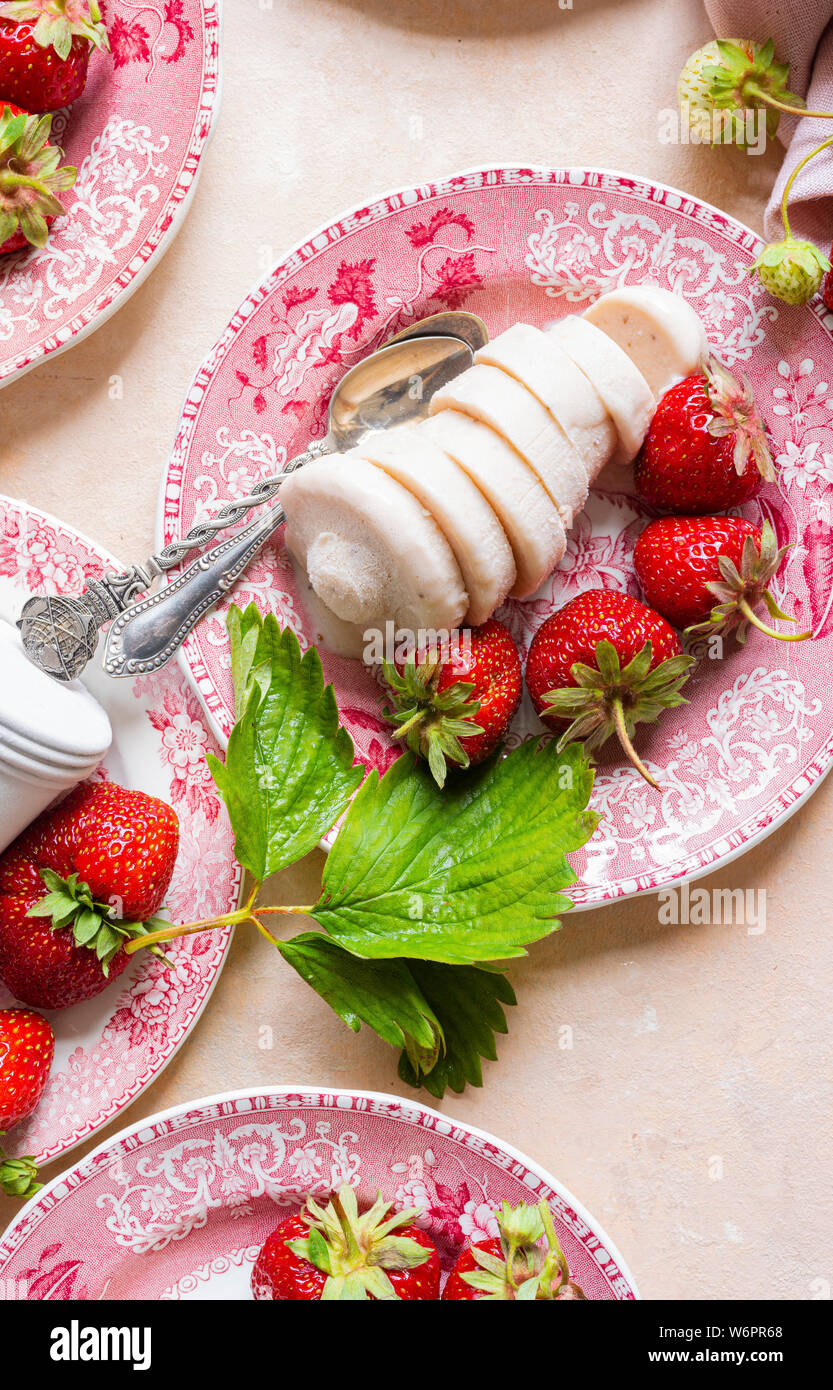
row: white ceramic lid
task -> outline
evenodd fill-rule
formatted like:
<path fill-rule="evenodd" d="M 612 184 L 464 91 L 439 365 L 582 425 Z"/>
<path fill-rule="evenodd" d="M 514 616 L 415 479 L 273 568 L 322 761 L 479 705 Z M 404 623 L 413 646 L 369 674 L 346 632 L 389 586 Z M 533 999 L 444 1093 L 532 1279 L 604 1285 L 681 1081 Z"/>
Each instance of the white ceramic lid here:
<path fill-rule="evenodd" d="M 34 740 L 16 732 L 4 725 L 0 731 L 0 740 L 3 750 L 13 750 L 18 753 L 37 760 L 45 765 L 54 766 L 62 772 L 78 770 L 83 776 L 93 760 L 88 754 L 66 753 L 59 753 L 44 747 Z M 95 765 L 101 760 L 96 758 Z"/>
<path fill-rule="evenodd" d="M 112 732 L 107 713 L 80 682 L 60 684 L 36 668 L 25 655 L 17 628 L 0 620 L 0 744 L 34 756 L 37 762 L 56 769 L 75 770 L 77 780 L 99 763 L 111 746 Z"/>

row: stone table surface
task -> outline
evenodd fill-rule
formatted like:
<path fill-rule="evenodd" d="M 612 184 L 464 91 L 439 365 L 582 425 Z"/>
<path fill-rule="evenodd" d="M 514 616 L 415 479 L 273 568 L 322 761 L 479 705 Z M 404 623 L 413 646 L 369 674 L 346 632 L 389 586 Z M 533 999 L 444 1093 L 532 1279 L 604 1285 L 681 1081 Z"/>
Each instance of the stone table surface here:
<path fill-rule="evenodd" d="M 263 269 L 312 229 L 374 193 L 486 162 L 593 164 L 654 177 L 697 194 L 758 229 L 779 158 L 662 143 L 660 112 L 673 105 L 676 75 L 687 54 L 711 36 L 700 0 L 575 0 L 571 10 L 540 0 L 226 0 L 223 110 L 189 217 L 173 247 L 127 305 L 87 341 L 2 391 L 0 489 L 67 519 L 127 560 L 149 552 L 158 479 L 192 373 Z M 661 926 L 654 897 L 576 915 L 510 971 L 520 1002 L 483 1089 L 441 1101 L 444 1112 L 499 1134 L 555 1173 L 609 1229 L 647 1298 L 815 1297 L 833 1282 L 833 1209 L 829 1200 L 833 1080 L 829 1018 L 833 981 L 830 846 L 833 829 L 833 779 L 779 831 L 704 885 L 766 891 L 767 930 L 755 936 L 736 926 Z M 240 930 L 206 1014 L 163 1075 L 108 1132 L 177 1103 L 248 1084 L 290 1082 L 397 1091 L 395 1054 L 368 1032 L 354 1038 L 252 931 Z M 313 902 L 322 863 L 317 852 L 276 883 L 276 901 Z M 274 1027 L 273 1051 L 257 1047 L 262 1023 Z M 14 1203 L 0 1200 L 0 1229 L 14 1216 Z M 123 398 L 110 400 L 107 382 L 123 377 Z M 559 1028 L 572 1028 L 573 1049 L 558 1048 Z"/>

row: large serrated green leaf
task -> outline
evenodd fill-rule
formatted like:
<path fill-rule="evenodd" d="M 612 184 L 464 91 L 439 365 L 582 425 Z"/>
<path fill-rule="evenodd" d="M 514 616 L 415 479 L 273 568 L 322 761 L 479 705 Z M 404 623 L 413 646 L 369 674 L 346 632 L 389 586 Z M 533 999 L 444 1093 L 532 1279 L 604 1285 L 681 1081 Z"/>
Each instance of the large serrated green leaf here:
<path fill-rule="evenodd" d="M 385 1041 L 402 1049 L 398 1075 L 414 1086 L 421 1085 L 440 1098 L 448 1087 L 460 1093 L 467 1084 L 482 1085 L 481 1058 L 496 1060 L 495 1034 L 508 1032 L 503 1006 L 516 1004 L 512 986 L 498 970 L 472 966 L 464 967 L 399 960 L 366 960 L 357 958 L 322 935 L 307 932 L 279 945 L 283 957 L 354 1032 L 366 1023 Z"/>
<path fill-rule="evenodd" d="M 433 963 L 412 962 L 410 968 L 413 978 L 442 1026 L 446 1048 L 432 1068 L 420 1068 L 404 1050 L 399 1065 L 400 1078 L 412 1085 L 422 1085 L 435 1097 L 442 1097 L 447 1086 L 457 1093 L 463 1091 L 466 1085 L 482 1086 L 481 1059 L 497 1060 L 495 1034 L 508 1032 L 503 1005 L 515 1005 L 516 999 L 512 987 L 500 972 L 479 967 L 450 967 Z"/>
<path fill-rule="evenodd" d="M 594 775 L 577 744 L 559 752 L 554 740 L 539 748 L 532 739 L 502 758 L 496 757 L 476 769 L 451 776 L 441 791 L 425 767 L 408 754 L 397 760 L 382 779 L 372 772 L 354 799 L 324 869 L 322 897 L 309 912 L 336 942 L 359 955 L 373 958 L 404 957 L 465 965 L 524 954 L 525 946 L 557 929 L 556 915 L 572 905 L 561 891 L 576 880 L 564 854 L 579 849 L 594 831 L 598 818 L 586 809 Z"/>
<path fill-rule="evenodd" d="M 354 749 L 348 733 L 340 727 L 333 686 L 325 686 L 320 658 L 314 648 L 302 656 L 296 635 L 289 629 L 281 630 L 272 614 L 262 619 L 253 605 L 242 614 L 237 610 L 229 622 L 238 716 L 229 741 L 225 764 L 209 756 L 211 771 L 228 808 L 235 835 L 236 858 L 257 879 L 262 881 L 308 853 L 341 815 L 365 770 L 353 765 Z"/>
<path fill-rule="evenodd" d="M 284 958 L 355 1033 L 364 1022 L 390 1045 L 404 1049 L 416 1072 L 431 1071 L 443 1045 L 443 1033 L 432 1010 L 421 993 L 407 964 L 398 960 L 372 961 L 355 957 L 319 933 L 305 933 L 278 944 L 278 948 Z"/>

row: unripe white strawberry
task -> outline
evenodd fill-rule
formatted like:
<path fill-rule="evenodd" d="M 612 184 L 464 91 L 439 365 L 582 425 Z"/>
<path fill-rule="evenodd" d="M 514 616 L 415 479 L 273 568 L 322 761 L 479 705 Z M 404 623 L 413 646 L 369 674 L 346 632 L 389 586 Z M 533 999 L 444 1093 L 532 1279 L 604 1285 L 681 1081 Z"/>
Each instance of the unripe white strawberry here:
<path fill-rule="evenodd" d="M 791 305 L 799 305 L 807 302 L 819 289 L 824 273 L 831 268 L 831 262 L 812 242 L 796 239 L 789 233 L 782 241 L 767 245 L 749 270 L 751 274 L 757 273 L 760 282 L 769 293 Z"/>
<path fill-rule="evenodd" d="M 805 103 L 785 88 L 789 66 L 775 61 L 772 40 L 759 47 L 747 39 L 712 40 L 690 56 L 682 70 L 678 82 L 678 102 L 694 136 L 699 142 L 715 144 L 734 143 L 744 148 L 747 143 L 745 111 L 765 107 L 767 137 L 773 137 L 777 129 L 780 112 L 767 104 L 766 97 L 771 96 L 788 105 L 800 107 Z"/>

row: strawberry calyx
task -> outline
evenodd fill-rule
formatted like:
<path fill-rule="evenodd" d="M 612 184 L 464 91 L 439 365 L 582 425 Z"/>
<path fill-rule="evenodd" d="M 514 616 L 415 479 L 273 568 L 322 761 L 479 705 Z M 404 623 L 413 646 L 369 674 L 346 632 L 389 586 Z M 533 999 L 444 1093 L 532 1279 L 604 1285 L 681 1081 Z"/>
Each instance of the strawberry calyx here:
<path fill-rule="evenodd" d="M 78 172 L 73 166 L 58 167 L 62 153 L 59 147 L 47 144 L 51 125 L 51 116 L 32 116 L 6 105 L 0 109 L 0 246 L 19 231 L 32 246 L 43 247 L 48 239 L 48 218 L 64 215 L 66 210 L 56 194 L 73 186 Z"/>
<path fill-rule="evenodd" d="M 354 1189 L 345 1183 L 326 1207 L 319 1206 L 312 1197 L 307 1198 L 306 1210 L 309 1222 L 309 1236 L 285 1242 L 293 1254 L 307 1261 L 328 1276 L 321 1295 L 322 1301 L 368 1301 L 370 1297 L 379 1301 L 400 1301 L 386 1271 L 412 1269 L 424 1264 L 430 1257 L 432 1251 L 407 1236 L 393 1234 L 403 1226 L 411 1224 L 419 1214 L 418 1209 L 406 1209 L 389 1214 L 393 1204 L 378 1194 L 372 1207 L 360 1216 Z"/>
<path fill-rule="evenodd" d="M 0 1190 L 7 1196 L 27 1200 L 43 1187 L 37 1180 L 37 1168 L 34 1157 L 8 1158 L 0 1148 Z"/>
<path fill-rule="evenodd" d="M 109 964 L 126 942 L 172 926 L 164 918 L 152 917 L 143 922 L 124 921 L 115 916 L 112 905 L 95 900 L 88 885 L 75 872 L 64 878 L 49 868 L 40 867 L 39 872 L 49 892 L 29 909 L 26 915 L 34 918 L 51 917 L 51 931 L 71 930 L 76 945 L 94 951 L 106 977 L 109 973 Z M 149 946 L 150 950 L 167 964 L 172 964 L 157 946 Z"/>
<path fill-rule="evenodd" d="M 706 589 L 719 600 L 707 620 L 689 626 L 685 632 L 689 636 L 730 632 L 733 628 L 738 642 L 745 643 L 750 623 L 767 635 L 782 641 L 801 641 L 811 637 L 813 632 L 793 633 L 780 632 L 764 623 L 753 610 L 763 601 L 771 617 L 794 623 L 795 618 L 781 610 L 767 587 L 777 572 L 789 546 L 778 548 L 772 524 L 765 520 L 761 530 L 760 550 L 751 535 L 747 536 L 742 547 L 740 571 L 729 556 L 722 554 L 716 559 L 722 580 L 707 582 Z"/>
<path fill-rule="evenodd" d="M 776 61 L 773 42 L 770 38 L 762 45 L 744 41 L 716 40 L 720 62 L 703 66 L 703 79 L 709 82 L 708 96 L 716 108 L 734 110 L 755 108 L 762 105 L 767 107 L 767 133 L 771 138 L 776 132 L 780 115 L 779 107 L 804 108 L 805 104 L 802 98 L 786 89 L 789 72 L 789 64 Z"/>
<path fill-rule="evenodd" d="M 384 675 L 391 692 L 394 708 L 382 711 L 385 719 L 394 726 L 393 739 L 404 741 L 413 753 L 425 759 L 438 786 L 444 786 L 449 763 L 462 768 L 469 767 L 470 759 L 462 740 L 483 733 L 483 728 L 474 721 L 482 703 L 477 698 L 471 699 L 474 683 L 457 681 L 440 691 L 439 685 L 444 669 L 441 659 L 417 660 L 413 654 L 404 661 L 401 670 L 390 661 L 383 664 Z"/>
<path fill-rule="evenodd" d="M 18 23 L 29 22 L 34 24 L 33 35 L 35 42 L 43 48 L 52 47 L 60 59 L 67 60 L 75 37 L 86 39 L 93 47 L 109 51 L 109 41 L 97 0 L 4 0 L 0 5 L 0 19 Z"/>
<path fill-rule="evenodd" d="M 687 677 L 695 658 L 682 654 L 671 657 L 651 668 L 652 646 L 649 638 L 623 670 L 616 647 L 604 638 L 596 644 L 596 667 L 578 661 L 571 666 L 571 675 L 576 684 L 547 692 L 542 698 L 549 712 L 571 722 L 559 741 L 559 748 L 580 739 L 588 752 L 600 746 L 615 732 L 630 762 L 653 789 L 659 786 L 635 751 L 632 740 L 637 722 L 656 722 L 663 710 L 688 703 L 679 692 Z"/>
<path fill-rule="evenodd" d="M 537 1206 L 522 1203 L 513 1208 L 504 1200 L 497 1218 L 501 1248 L 501 1258 L 481 1246 L 473 1245 L 470 1250 L 478 1268 L 461 1274 L 461 1279 L 479 1292 L 483 1301 L 534 1301 L 585 1298 L 583 1291 L 571 1281 L 567 1261 L 557 1237 L 551 1212 L 544 1198 Z"/>
<path fill-rule="evenodd" d="M 700 363 L 706 382 L 706 393 L 714 415 L 707 427 L 709 434 L 718 439 L 734 435 L 733 465 L 738 476 L 742 475 L 751 456 L 762 478 L 768 481 L 775 481 L 776 471 L 769 446 L 766 428 L 756 404 L 750 381 L 745 373 L 740 383 L 715 356 L 711 355 Z"/>

